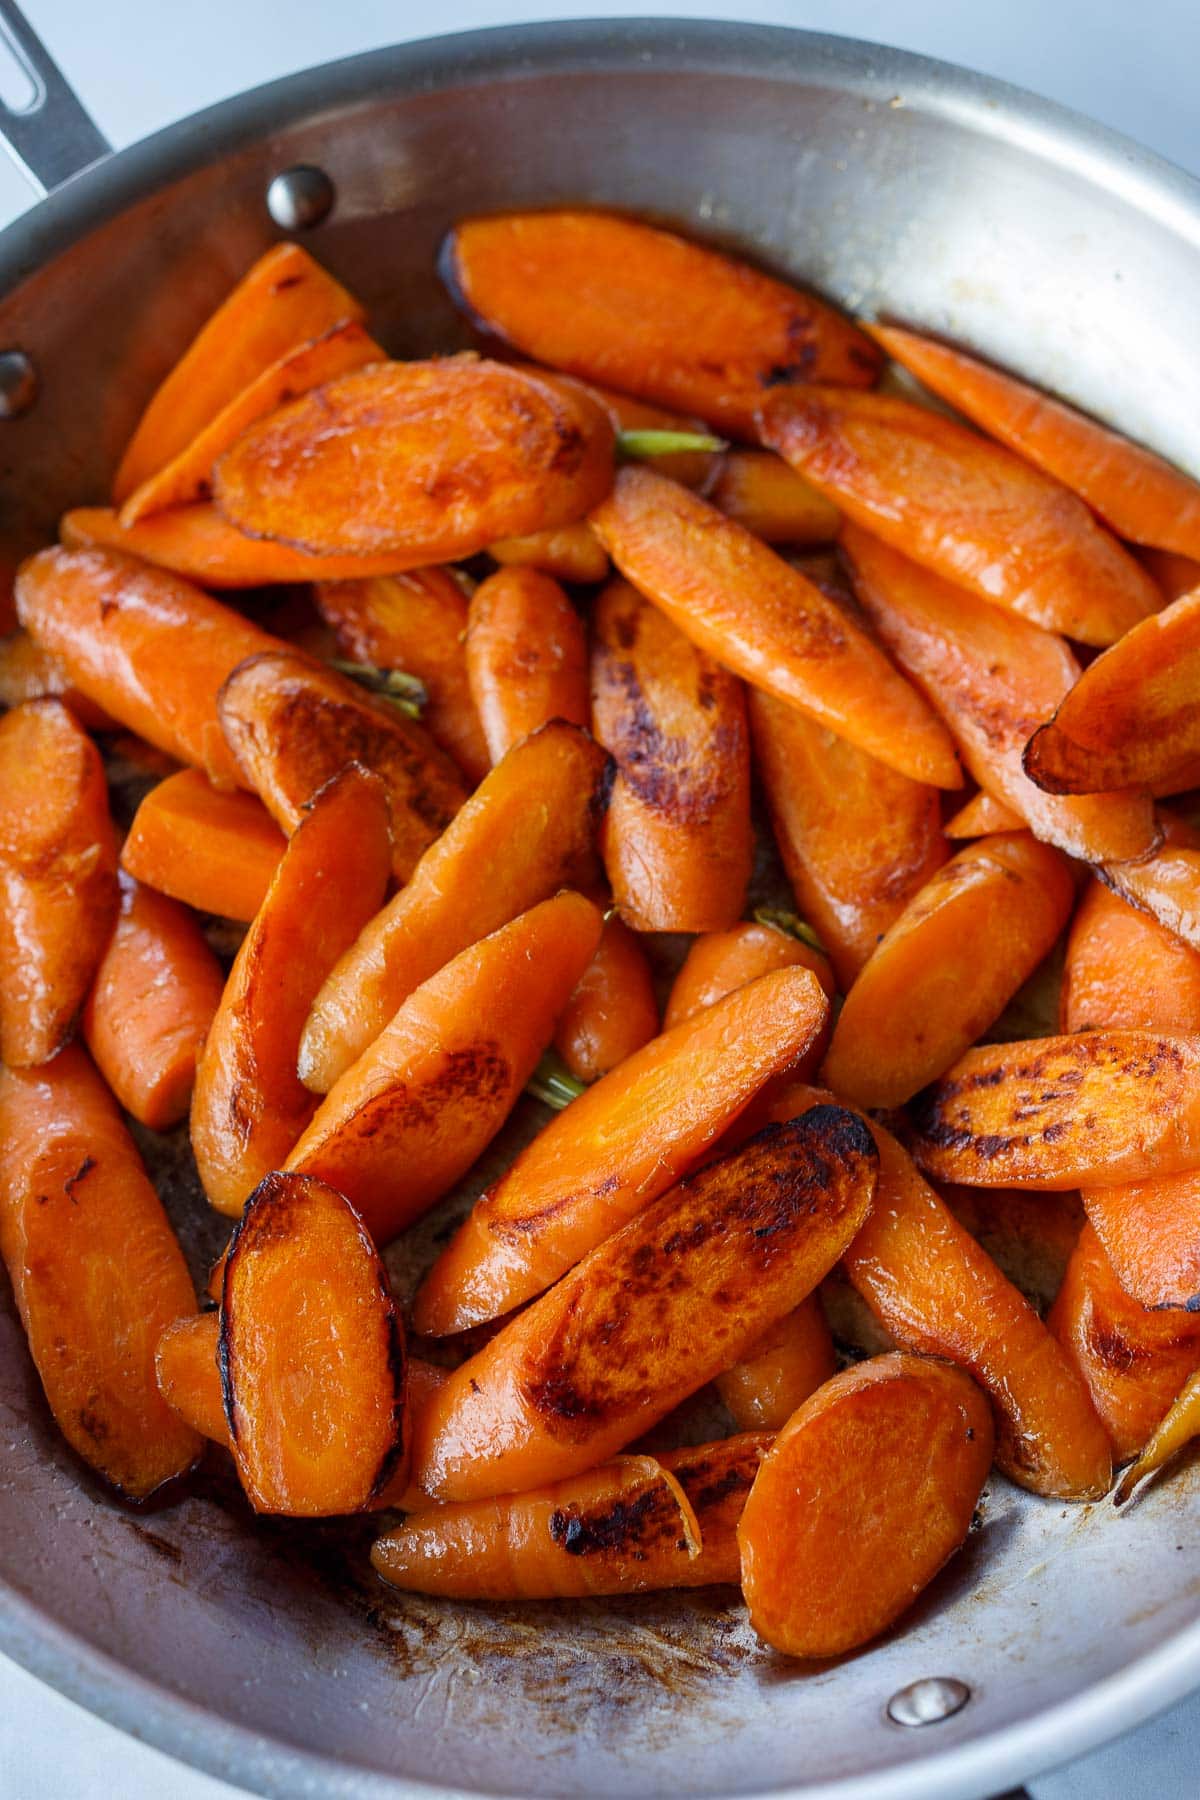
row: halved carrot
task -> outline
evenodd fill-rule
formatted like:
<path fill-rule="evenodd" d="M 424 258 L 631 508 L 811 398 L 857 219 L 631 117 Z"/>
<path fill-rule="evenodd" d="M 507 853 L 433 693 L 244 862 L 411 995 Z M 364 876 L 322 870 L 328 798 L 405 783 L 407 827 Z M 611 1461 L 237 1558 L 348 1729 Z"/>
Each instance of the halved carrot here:
<path fill-rule="evenodd" d="M 971 774 L 983 789 L 1018 813 L 1037 837 L 1087 861 L 1118 861 L 1147 854 L 1155 845 L 1156 830 L 1150 798 L 1126 793 L 1073 797 L 1049 796 L 1028 779 L 1021 764 L 1026 742 L 1079 678 L 1079 665 L 1063 640 L 947 582 L 856 527 L 847 524 L 840 539 L 851 566 L 857 596 L 898 661 L 938 709 L 951 730 Z"/>
<path fill-rule="evenodd" d="M 421 1332 L 442 1336 L 501 1316 L 550 1285 L 699 1161 L 767 1080 L 797 1062 L 825 1022 L 829 1004 L 811 972 L 796 967 L 763 976 L 659 1037 L 622 1063 L 555 1118 L 480 1199 L 426 1277 L 415 1304 L 414 1321 Z"/>
<path fill-rule="evenodd" d="M 993 436 L 1080 495 L 1113 530 L 1126 539 L 1200 557 L 1200 487 L 1160 457 L 1038 389 L 959 350 L 897 327 L 867 327 L 885 350 L 935 392 Z"/>
<path fill-rule="evenodd" d="M 1200 586 L 1200 560 L 1163 550 L 1145 547 L 1138 551 L 1138 559 L 1151 575 L 1168 604 Z"/>
<path fill-rule="evenodd" d="M 225 1413 L 218 1357 L 220 1323 L 217 1311 L 183 1315 L 168 1325 L 159 1338 L 155 1353 L 155 1374 L 160 1391 L 170 1407 L 198 1434 L 229 1449 L 231 1442 Z"/>
<path fill-rule="evenodd" d="M 1179 816 L 1159 808 L 1157 820 L 1163 843 L 1150 855 L 1135 861 L 1108 862 L 1096 870 L 1100 879 L 1117 895 L 1152 917 L 1192 947 L 1200 949 L 1200 833 Z"/>
<path fill-rule="evenodd" d="M 945 835 L 952 840 L 977 838 L 1019 830 L 1023 824 L 1022 817 L 1002 801 L 981 789 L 976 795 L 954 814 L 944 827 Z"/>
<path fill-rule="evenodd" d="M 170 1320 L 195 1309 L 194 1292 L 180 1248 L 107 1088 L 80 1047 L 70 1045 L 45 1067 L 26 1071 L 0 1067 L 0 1247 L 31 1353 L 54 1417 L 71 1447 L 101 1476 L 130 1498 L 141 1499 L 188 1469 L 200 1451 L 200 1439 L 180 1421 L 159 1393 L 153 1360 L 159 1337 Z"/>
<path fill-rule="evenodd" d="M 689 491 L 644 467 L 620 469 L 610 497 L 592 513 L 592 521 L 619 570 L 703 650 L 751 683 L 791 704 L 895 769 L 933 785 L 955 787 L 961 779 L 952 744 L 943 725 L 876 646 L 824 593 L 749 532 Z"/>
<path fill-rule="evenodd" d="M 99 965 L 80 1024 L 91 1055 L 125 1110 L 151 1129 L 164 1132 L 187 1114 L 199 1055 L 221 1000 L 225 977 L 196 920 L 184 906 L 122 873 L 120 905 L 116 925 Z"/>
<path fill-rule="evenodd" d="M 467 796 L 457 769 L 418 724 L 384 698 L 374 696 L 344 676 L 283 647 L 255 655 L 238 664 L 222 684 L 216 705 L 220 724 L 242 781 L 253 789 L 284 832 L 293 832 L 318 790 L 352 760 L 380 776 L 390 802 L 393 871 L 398 881 L 407 881 L 424 852 L 439 837 Z"/>
<path fill-rule="evenodd" d="M 794 1657 L 815 1658 L 842 1654 L 877 1637 L 906 1610 L 966 1539 L 992 1459 L 992 1426 L 986 1402 L 969 1378 L 956 1368 L 899 1352 L 848 1368 L 819 1390 L 780 1432 L 762 1464 L 738 1526 L 743 1588 L 752 1626 L 772 1647 Z"/>
<path fill-rule="evenodd" d="M 501 566 L 526 566 L 538 569 L 560 581 L 584 585 L 596 584 L 606 579 L 610 569 L 608 556 L 589 523 L 582 520 L 564 526 L 495 541 L 488 546 L 488 554 Z"/>
<path fill-rule="evenodd" d="M 220 1317 L 219 1357 L 227 1422 L 239 1477 L 255 1511 L 316 1518 L 361 1510 L 402 1471 L 407 1458 L 408 1421 L 405 1406 L 405 1343 L 401 1317 L 374 1247 L 349 1202 L 320 1181 L 300 1173 L 266 1175 L 247 1203 L 226 1259 Z"/>
<path fill-rule="evenodd" d="M 836 991 L 831 964 L 823 952 L 779 924 L 745 921 L 725 931 L 700 935 L 693 941 L 672 985 L 663 1022 L 667 1030 L 691 1017 L 757 977 L 784 967 L 805 967 L 813 973 L 830 1001 Z"/>
<path fill-rule="evenodd" d="M 299 1040 L 315 994 L 331 967 L 382 903 L 391 868 L 388 801 L 379 777 L 352 763 L 321 789 L 290 839 L 261 906 L 240 947 L 198 1065 L 191 1114 L 191 1143 L 204 1192 L 214 1208 L 236 1218 L 259 1180 L 281 1166 L 311 1119 L 317 1103 L 295 1073 Z"/>
<path fill-rule="evenodd" d="M 569 890 L 537 905 L 461 953 L 409 995 L 383 1032 L 331 1089 L 287 1157 L 286 1168 L 320 1177 L 348 1198 L 377 1242 L 385 1243 L 418 1218 L 464 1174 L 496 1134 L 519 1097 L 551 1037 L 557 1017 L 599 943 L 603 917 L 592 903 Z"/>
<path fill-rule="evenodd" d="M 1136 1462 L 1125 1472 L 1114 1494 L 1114 1504 L 1119 1507 L 1127 1503 L 1139 1483 L 1181 1452 L 1200 1432 L 1200 1370 L 1190 1376 Z"/>
<path fill-rule="evenodd" d="M 1011 997 L 1046 956 L 1068 920 L 1076 893 L 1067 859 L 1024 832 L 991 835 L 962 849 L 915 895 L 858 975 L 836 1020 L 822 1078 L 840 1096 L 868 1108 L 899 1106 L 942 1073 L 994 1023 Z"/>
<path fill-rule="evenodd" d="M 879 370 L 880 356 L 866 335 L 819 300 L 725 255 L 635 220 L 603 212 L 559 210 L 470 219 L 458 224 L 442 246 L 441 272 L 454 297 L 484 329 L 545 364 L 667 405 L 691 411 L 743 436 L 753 437 L 756 408 L 772 385 L 817 379 L 869 385 Z"/>
<path fill-rule="evenodd" d="M 752 864 L 753 840 L 750 812 L 750 748 L 743 692 L 737 681 L 625 581 L 614 581 L 602 592 L 593 615 L 592 710 L 596 738 L 614 756 L 617 770 L 601 832 L 601 848 L 614 900 L 626 922 L 638 930 L 701 931 L 726 929 L 742 913 Z"/>
<path fill-rule="evenodd" d="M 786 1125 L 768 1127 L 740 1149 L 687 1177 L 596 1248 L 564 1279 L 507 1325 L 452 1375 L 421 1415 L 413 1446 L 413 1482 L 436 1500 L 472 1500 L 525 1489 L 581 1472 L 621 1449 L 699 1387 L 736 1361 L 775 1321 L 801 1303 L 841 1254 L 870 1207 L 877 1161 L 870 1134 L 861 1122 L 837 1107 L 824 1107 Z"/>
<path fill-rule="evenodd" d="M 70 1037 L 116 919 L 118 903 L 116 842 L 110 818 L 103 766 L 94 745 L 61 700 L 45 699 L 26 702 L 0 718 L 0 1057 L 13 1068 L 47 1062 Z"/>
<path fill-rule="evenodd" d="M 326 1092 L 375 1039 L 410 993 L 462 950 L 565 885 L 588 886 L 595 874 L 594 815 L 607 762 L 602 752 L 577 728 L 556 721 L 516 746 L 488 776 L 420 862 L 406 885 L 367 927 L 332 972 L 318 994 L 301 1041 L 299 1072 L 306 1085 L 318 1093 Z"/>
<path fill-rule="evenodd" d="M 706 497 L 722 512 L 766 542 L 804 545 L 830 543 L 837 537 L 841 517 L 835 505 L 777 455 L 765 450 L 735 449 L 722 454 Z"/>
<path fill-rule="evenodd" d="M 555 1031 L 554 1045 L 573 1078 L 586 1083 L 593 1082 L 650 1042 L 660 1032 L 659 1012 L 651 967 L 635 934 L 615 915 L 606 919 L 597 949 L 563 1009 Z"/>
<path fill-rule="evenodd" d="M 736 1363 L 716 1377 L 716 1389 L 739 1431 L 782 1429 L 796 1409 L 836 1372 L 836 1361 L 830 1329 L 818 1298 L 814 1293 L 770 1328 Z"/>
<path fill-rule="evenodd" d="M 470 601 L 465 644 L 465 659 L 470 692 L 494 764 L 523 737 L 555 717 L 583 727 L 589 724 L 587 645 L 583 623 L 561 586 L 549 576 L 533 568 L 516 567 L 496 573 L 480 584 Z"/>
<path fill-rule="evenodd" d="M 105 710 L 74 687 L 63 665 L 58 658 L 23 629 L 19 629 L 0 640 L 0 707 L 12 709 L 26 701 L 48 697 L 62 700 L 86 731 L 114 730 L 117 724 Z"/>
<path fill-rule="evenodd" d="M 186 769 L 159 782 L 141 801 L 121 853 L 121 867 L 143 884 L 202 911 L 249 923 L 260 908 L 287 842 L 259 800 L 250 793 L 217 791 L 199 770 Z"/>
<path fill-rule="evenodd" d="M 764 403 L 761 420 L 762 440 L 782 455 L 856 523 L 935 574 L 1041 627 L 1093 645 L 1108 645 L 1160 606 L 1160 595 L 1149 575 L 1067 487 L 947 417 L 893 396 L 824 388 L 773 394 Z"/>
<path fill-rule="evenodd" d="M 937 789 L 894 770 L 774 697 L 752 690 L 747 698 L 756 764 L 766 792 L 776 842 L 799 909 L 826 947 L 842 988 L 847 990 L 883 935 L 949 854 L 940 823 L 940 799 Z"/>

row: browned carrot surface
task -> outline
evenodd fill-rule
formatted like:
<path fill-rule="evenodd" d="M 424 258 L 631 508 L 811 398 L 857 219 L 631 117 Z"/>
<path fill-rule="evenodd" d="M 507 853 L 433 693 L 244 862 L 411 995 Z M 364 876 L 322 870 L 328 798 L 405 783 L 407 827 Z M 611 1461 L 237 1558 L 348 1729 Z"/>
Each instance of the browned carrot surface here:
<path fill-rule="evenodd" d="M 739 1431 L 782 1429 L 796 1409 L 836 1371 L 836 1361 L 831 1333 L 818 1297 L 813 1294 L 778 1321 L 736 1363 L 716 1377 L 716 1389 Z"/>
<path fill-rule="evenodd" d="M 599 583 L 607 577 L 610 567 L 607 555 L 587 520 L 582 520 L 560 527 L 495 541 L 488 546 L 488 554 L 501 566 L 526 566 L 541 570 L 560 581 L 588 585 Z"/>
<path fill-rule="evenodd" d="M 735 449 L 722 455 L 707 496 L 715 506 L 766 542 L 801 545 L 831 543 L 837 536 L 841 516 L 834 505 L 776 454 L 764 450 Z"/>
<path fill-rule="evenodd" d="M 26 701 L 49 697 L 62 700 L 86 731 L 102 731 L 115 729 L 116 723 L 105 710 L 74 687 L 61 661 L 23 629 L 18 629 L 0 640 L 0 707 L 13 708 Z"/>
<path fill-rule="evenodd" d="M 586 1083 L 597 1080 L 657 1036 L 661 1024 L 652 971 L 636 935 L 615 915 L 606 920 L 597 950 L 569 998 L 555 1029 L 554 1045 L 573 1077 Z"/>
<path fill-rule="evenodd" d="M 121 866 L 138 881 L 201 911 L 248 923 L 260 907 L 285 848 L 285 839 L 259 800 L 250 793 L 217 791 L 200 771 L 188 769 L 167 777 L 150 790 L 139 806 L 121 853 Z"/>
<path fill-rule="evenodd" d="M 951 839 L 973 839 L 997 833 L 1019 830 L 1023 823 L 1022 817 L 1002 801 L 982 790 L 953 815 L 944 828 L 946 836 Z"/>
<path fill-rule="evenodd" d="M 515 567 L 499 571 L 481 583 L 470 600 L 465 646 L 465 659 L 470 693 L 480 721 L 492 764 L 497 763 L 516 742 L 552 719 L 559 718 L 582 727 L 589 723 L 586 633 L 582 621 L 557 581 L 536 569 Z"/>
<path fill-rule="evenodd" d="M 832 970 L 825 954 L 783 926 L 760 922 L 743 922 L 725 931 L 701 935 L 694 940 L 671 988 L 663 1024 L 668 1029 L 708 1007 L 751 980 L 780 968 L 807 967 L 816 977 L 828 999 L 836 993 Z"/>

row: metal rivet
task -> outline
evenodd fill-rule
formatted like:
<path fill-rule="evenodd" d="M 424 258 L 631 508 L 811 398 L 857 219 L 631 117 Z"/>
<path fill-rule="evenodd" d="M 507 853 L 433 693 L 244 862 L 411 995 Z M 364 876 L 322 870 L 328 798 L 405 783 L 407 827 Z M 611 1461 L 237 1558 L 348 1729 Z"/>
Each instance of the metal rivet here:
<path fill-rule="evenodd" d="M 335 188 L 329 176 L 316 166 L 298 165 L 277 175 L 271 182 L 267 192 L 267 206 L 273 220 L 282 230 L 295 231 L 310 229 L 323 221 L 331 211 L 335 200 Z"/>
<path fill-rule="evenodd" d="M 888 1718 L 894 1723 L 907 1727 L 918 1727 L 943 1721 L 960 1711 L 971 1697 L 971 1689 L 957 1678 L 931 1677 L 918 1680 L 899 1690 L 891 1697 L 886 1709 Z"/>
<path fill-rule="evenodd" d="M 37 395 L 39 383 L 36 371 L 31 359 L 24 351 L 14 350 L 0 351 L 0 419 L 17 418 L 29 410 Z"/>

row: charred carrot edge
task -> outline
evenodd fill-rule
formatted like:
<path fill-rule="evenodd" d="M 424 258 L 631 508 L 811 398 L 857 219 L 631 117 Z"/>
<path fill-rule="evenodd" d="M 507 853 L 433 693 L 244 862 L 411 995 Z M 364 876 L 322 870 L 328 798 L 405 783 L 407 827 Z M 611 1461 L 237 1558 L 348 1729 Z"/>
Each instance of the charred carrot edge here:
<path fill-rule="evenodd" d="M 590 723 L 586 636 L 583 623 L 561 586 L 548 575 L 527 566 L 502 569 L 481 583 L 470 600 L 465 645 L 466 667 L 472 701 L 480 720 L 493 766 L 519 740 L 555 717 L 585 728 Z"/>
<path fill-rule="evenodd" d="M 1024 822 L 1020 815 L 1002 801 L 982 790 L 952 816 L 944 827 L 945 836 L 950 839 L 972 839 L 1020 830 Z"/>
<path fill-rule="evenodd" d="M 659 1033 L 660 1021 L 652 970 L 636 935 L 616 915 L 606 919 L 599 945 L 560 1015 L 553 1044 L 573 1077 L 587 1084 L 598 1079 L 650 1042 Z"/>
<path fill-rule="evenodd" d="M 739 1361 L 716 1378 L 716 1389 L 739 1431 L 782 1429 L 799 1406 L 836 1372 L 836 1361 L 831 1333 L 818 1297 L 811 1294 L 803 1303 L 776 1323 Z"/>
<path fill-rule="evenodd" d="M 149 791 L 139 807 L 121 853 L 121 866 L 141 883 L 201 911 L 248 923 L 260 909 L 287 842 L 256 796 L 242 792 L 218 792 L 199 771 L 188 769 L 166 778 Z"/>

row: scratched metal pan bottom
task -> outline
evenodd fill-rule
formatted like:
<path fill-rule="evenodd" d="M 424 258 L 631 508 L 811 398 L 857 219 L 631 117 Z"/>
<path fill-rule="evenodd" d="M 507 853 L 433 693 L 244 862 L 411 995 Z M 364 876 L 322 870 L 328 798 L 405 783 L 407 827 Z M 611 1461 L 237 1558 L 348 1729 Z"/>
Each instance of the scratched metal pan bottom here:
<path fill-rule="evenodd" d="M 447 346 L 460 331 L 434 278 L 434 249 L 450 221 L 477 208 L 587 200 L 660 216 L 750 250 L 843 301 L 957 335 L 1077 400 L 1200 473 L 1200 381 L 1193 330 L 1200 287 L 1200 194 L 1183 176 L 1090 124 L 980 77 L 869 45 L 766 28 L 651 22 L 540 26 L 482 33 L 381 52 L 275 84 L 162 133 L 71 182 L 0 237 L 0 344 L 31 355 L 42 385 L 29 413 L 0 425 L 0 541 L 6 561 L 46 538 L 63 506 L 103 498 L 115 457 L 145 398 L 214 303 L 275 233 L 263 198 L 274 175 L 303 162 L 332 176 L 338 201 L 311 246 L 369 305 L 374 329 L 401 355 Z M 255 1524 L 219 1469 L 176 1507 L 140 1517 L 118 1509 L 87 1480 L 50 1427 L 8 1302 L 0 1312 L 0 1647 L 75 1699 L 175 1755 L 262 1793 L 362 1799 L 415 1793 L 610 1796 L 802 1793 L 810 1800 L 925 1800 L 992 1793 L 1127 1728 L 1200 1683 L 1200 1487 L 1195 1468 L 1153 1491 L 1126 1515 L 1033 1501 L 995 1481 L 981 1531 L 896 1636 L 840 1665 L 798 1669 L 758 1647 L 731 1590 L 575 1606 L 473 1607 L 388 1595 L 370 1579 L 358 1530 Z M 923 1677 L 952 1677 L 970 1687 L 969 1702 L 945 1721 L 913 1730 L 886 1718 L 889 1696 Z M 220 1234 L 161 1145 L 152 1158 L 199 1271 Z M 431 1250 L 437 1219 L 417 1235 L 410 1261 Z"/>

